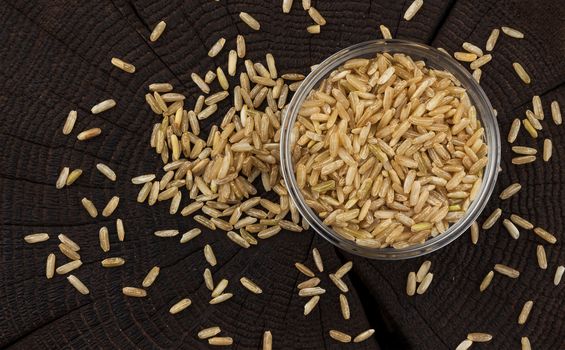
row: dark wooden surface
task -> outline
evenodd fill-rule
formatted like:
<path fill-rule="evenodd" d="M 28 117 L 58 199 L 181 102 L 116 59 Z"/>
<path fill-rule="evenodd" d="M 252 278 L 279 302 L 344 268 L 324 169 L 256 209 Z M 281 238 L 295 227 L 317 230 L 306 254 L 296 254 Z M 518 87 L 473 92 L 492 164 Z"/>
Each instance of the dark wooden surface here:
<path fill-rule="evenodd" d="M 429 0 L 410 23 L 400 19 L 410 1 L 313 1 L 329 22 L 318 36 L 309 36 L 304 29 L 311 21 L 296 0 L 290 15 L 282 15 L 279 1 L 66 1 L 1 1 L 0 15 L 0 347 L 11 349 L 207 348 L 195 335 L 202 328 L 217 324 L 235 340 L 234 349 L 258 349 L 263 330 L 272 329 L 276 349 L 453 349 L 471 330 L 493 333 L 494 340 L 480 348 L 518 349 L 521 336 L 529 336 L 534 349 L 565 349 L 564 285 L 554 288 L 552 281 L 556 266 L 565 263 L 563 224 L 565 215 L 563 127 L 555 127 L 549 119 L 549 102 L 555 98 L 565 107 L 565 14 L 562 0 L 513 1 Z M 519 240 L 512 240 L 499 223 L 481 235 L 478 246 L 472 246 L 467 233 L 450 246 L 429 256 L 435 277 L 428 294 L 409 298 L 404 294 L 406 273 L 415 270 L 425 258 L 399 262 L 383 262 L 354 258 L 355 268 L 347 279 L 353 319 L 341 320 L 336 289 L 331 287 L 311 316 L 302 317 L 303 299 L 296 295 L 296 284 L 303 279 L 293 267 L 295 260 L 313 264 L 309 252 L 318 246 L 330 271 L 351 257 L 337 250 L 310 232 L 299 234 L 284 232 L 252 249 L 240 250 L 220 232 L 206 232 L 189 245 L 152 236 L 154 229 L 195 227 L 192 219 L 168 215 L 168 205 L 146 206 L 134 202 L 138 189 L 128 180 L 135 175 L 154 171 L 162 165 L 147 144 L 154 118 L 142 98 L 149 82 L 170 81 L 193 102 L 198 91 L 188 76 L 224 63 L 238 33 L 245 34 L 251 59 L 261 59 L 267 50 L 276 55 L 279 71 L 303 71 L 344 46 L 379 37 L 378 24 L 388 25 L 396 38 L 410 39 L 456 51 L 464 40 L 483 45 L 493 27 L 509 25 L 526 32 L 524 41 L 501 36 L 481 82 L 496 110 L 504 139 L 512 118 L 523 117 L 534 93 L 541 95 L 545 110 L 544 130 L 537 141 L 520 134 L 517 144 L 541 147 L 544 137 L 554 140 L 554 156 L 548 164 L 540 161 L 524 166 L 512 166 L 509 147 L 504 141 L 502 170 L 495 194 L 512 182 L 520 181 L 524 187 L 517 196 L 501 204 L 494 196 L 484 213 L 501 206 L 505 217 L 516 212 L 555 233 L 559 240 L 555 246 L 546 246 L 550 268 L 544 272 L 537 267 L 534 248 L 542 242 L 530 232 L 523 232 Z M 48 253 L 56 250 L 55 240 L 32 246 L 23 243 L 25 233 L 47 231 L 54 237 L 62 231 L 80 243 L 84 264 L 76 274 L 90 287 L 91 295 L 81 296 L 60 276 L 46 281 L 43 266 Z M 205 267 L 201 246 L 210 242 L 219 256 L 214 278 L 230 278 L 234 299 L 211 307 L 201 275 Z M 122 268 L 101 269 L 97 233 L 102 224 L 112 228 L 112 256 L 123 256 L 127 262 Z M 161 274 L 145 300 L 125 298 L 120 292 L 123 285 L 137 285 L 152 265 L 162 266 Z M 80 205 L 82 196 L 91 197 L 100 209 L 114 193 L 123 198 L 116 216 L 92 220 Z M 498 262 L 519 268 L 521 275 L 517 280 L 496 276 L 490 288 L 482 294 L 477 290 L 483 276 Z M 377 335 L 365 343 L 341 345 L 329 338 L 328 330 L 334 328 L 355 334 L 372 326 Z M 86 170 L 74 186 L 57 191 L 54 184 L 61 166 Z M 110 96 L 118 101 L 117 107 L 97 117 L 89 113 L 90 106 Z M 236 282 L 244 274 L 263 286 L 264 294 L 253 297 Z M 73 136 L 63 137 L 61 129 L 69 109 L 77 109 L 79 115 Z M 533 77 L 533 84 L 524 86 L 512 71 L 511 62 L 520 61 Z M 96 126 L 103 128 L 102 136 L 88 142 L 76 142 L 76 131 Z M 261 32 L 251 32 L 238 18 L 239 11 L 248 11 L 262 23 Z M 132 76 L 110 66 L 113 55 L 134 63 L 139 71 Z M 112 184 L 93 168 L 98 161 L 108 164 L 118 172 L 118 181 Z M 167 311 L 174 302 L 188 295 L 194 302 L 184 313 L 172 317 Z M 152 26 L 163 18 L 169 26 L 157 44 L 147 41 Z M 529 322 L 521 327 L 516 322 L 521 307 L 529 299 L 536 301 Z M 227 39 L 226 49 L 213 60 L 206 55 L 209 47 L 221 36 Z M 125 243 L 116 242 L 114 217 L 124 218 L 127 234 Z"/>

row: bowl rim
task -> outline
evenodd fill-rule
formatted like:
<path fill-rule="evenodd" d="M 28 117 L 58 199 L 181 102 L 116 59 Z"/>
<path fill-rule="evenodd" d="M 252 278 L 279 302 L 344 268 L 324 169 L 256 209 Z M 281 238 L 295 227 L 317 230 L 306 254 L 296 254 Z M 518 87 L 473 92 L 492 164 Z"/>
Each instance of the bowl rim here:
<path fill-rule="evenodd" d="M 458 62 L 443 52 L 427 45 L 404 40 L 391 39 L 361 42 L 345 48 L 332 55 L 319 64 L 304 80 L 294 95 L 287 109 L 283 112 L 281 120 L 280 153 L 280 163 L 281 171 L 289 196 L 301 215 L 316 232 L 332 244 L 353 254 L 373 259 L 390 260 L 398 260 L 416 257 L 431 253 L 451 243 L 470 227 L 486 206 L 496 184 L 501 156 L 501 143 L 500 134 L 493 108 L 485 92 L 467 70 Z M 323 223 L 318 216 L 305 202 L 301 192 L 298 188 L 294 172 L 290 148 L 291 132 L 301 105 L 311 90 L 332 71 L 350 59 L 384 52 L 403 53 L 414 57 L 414 59 L 426 61 L 426 65 L 448 71 L 456 77 L 467 90 L 467 94 L 477 109 L 477 115 L 485 131 L 484 136 L 488 149 L 488 162 L 484 171 L 480 190 L 463 217 L 449 227 L 447 231 L 421 243 L 402 248 L 371 248 L 362 246 L 344 238 Z"/>

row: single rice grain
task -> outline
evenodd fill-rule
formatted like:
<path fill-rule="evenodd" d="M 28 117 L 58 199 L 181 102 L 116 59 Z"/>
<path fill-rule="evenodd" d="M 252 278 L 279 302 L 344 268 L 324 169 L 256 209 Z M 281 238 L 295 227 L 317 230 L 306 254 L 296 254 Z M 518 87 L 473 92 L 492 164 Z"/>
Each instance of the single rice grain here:
<path fill-rule="evenodd" d="M 408 296 L 412 296 L 415 294 L 417 285 L 416 274 L 415 272 L 410 272 L 408 275 L 406 287 L 406 292 Z"/>
<path fill-rule="evenodd" d="M 320 296 L 318 295 L 314 296 L 304 305 L 304 316 L 306 316 L 310 313 L 312 312 L 312 311 L 318 303 L 320 299 Z"/>
<path fill-rule="evenodd" d="M 55 272 L 56 258 L 56 257 L 54 253 L 50 253 L 47 258 L 46 261 L 46 265 L 45 270 L 46 278 L 49 279 L 53 278 Z"/>
<path fill-rule="evenodd" d="M 561 125 L 562 123 L 562 117 L 560 108 L 559 103 L 558 101 L 553 101 L 551 104 L 551 110 L 552 118 L 555 124 L 557 125 Z"/>
<path fill-rule="evenodd" d="M 145 277 L 142 282 L 142 286 L 145 288 L 149 287 L 154 283 L 160 272 L 160 267 L 156 266 L 153 266 L 149 271 Z"/>
<path fill-rule="evenodd" d="M 373 329 L 370 329 L 366 330 L 357 335 L 353 340 L 354 343 L 357 343 L 362 342 L 366 340 L 372 336 L 375 332 L 375 330 Z"/>
<path fill-rule="evenodd" d="M 530 301 L 525 302 L 519 315 L 518 319 L 518 323 L 519 325 L 523 325 L 526 323 L 531 311 L 533 307 L 533 302 L 532 300 L 528 300 Z"/>
<path fill-rule="evenodd" d="M 98 114 L 108 110 L 112 108 L 116 105 L 116 101 L 112 99 L 107 99 L 95 105 L 91 108 L 91 113 L 94 114 Z"/>
<path fill-rule="evenodd" d="M 80 141 L 83 141 L 88 140 L 100 135 L 102 131 L 100 128 L 93 128 L 83 131 L 77 135 L 77 139 Z"/>
<path fill-rule="evenodd" d="M 73 260 L 56 268 L 56 273 L 60 275 L 66 274 L 72 271 L 78 269 L 81 265 L 82 267 L 82 261 L 80 260 Z"/>
<path fill-rule="evenodd" d="M 73 169 L 75 170 L 71 171 L 67 178 L 66 182 L 66 186 L 70 186 L 71 185 L 81 176 L 83 172 L 82 169 Z"/>
<path fill-rule="evenodd" d="M 89 294 L 89 290 L 83 283 L 79 278 L 71 274 L 72 275 L 67 276 L 67 279 L 72 286 L 78 291 L 82 294 L 85 295 Z"/>
<path fill-rule="evenodd" d="M 116 181 L 116 177 L 117 179 L 115 172 L 108 166 L 102 163 L 98 163 L 96 166 L 96 167 L 100 173 L 101 173 L 105 176 L 110 180 L 112 181 Z"/>
<path fill-rule="evenodd" d="M 494 29 L 493 29 L 487 40 L 486 45 L 486 47 L 485 47 L 487 51 L 492 51 L 494 48 L 498 39 L 500 32 L 501 31 L 497 28 L 496 28 Z"/>
<path fill-rule="evenodd" d="M 546 139 L 544 140 L 543 149 L 543 160 L 546 162 L 548 162 L 552 156 L 552 150 L 553 148 L 551 139 Z"/>
<path fill-rule="evenodd" d="M 482 292 L 488 288 L 491 283 L 494 276 L 494 271 L 490 270 L 487 274 L 483 279 L 480 285 L 480 292 Z"/>
<path fill-rule="evenodd" d="M 107 228 L 106 227 L 102 227 L 99 231 L 99 243 L 101 248 L 104 252 L 108 252 L 110 250 L 110 246 L 109 233 Z"/>
<path fill-rule="evenodd" d="M 83 206 L 91 217 L 94 218 L 96 218 L 98 214 L 98 212 L 92 201 L 91 201 L 86 198 L 82 198 L 81 202 Z"/>
<path fill-rule="evenodd" d="M 147 296 L 147 293 L 145 289 L 134 287 L 123 287 L 122 290 L 123 294 L 127 296 L 133 297 L 142 298 Z"/>
<path fill-rule="evenodd" d="M 206 339 L 214 336 L 220 333 L 221 333 L 221 328 L 217 326 L 213 326 L 213 327 L 206 328 L 200 331 L 199 331 L 197 335 L 199 339 Z"/>
<path fill-rule="evenodd" d="M 562 279 L 565 272 L 565 266 L 561 265 L 562 266 L 558 266 L 555 273 L 553 282 L 555 286 L 558 286 L 560 283 Z"/>
<path fill-rule="evenodd" d="M 544 270 L 547 269 L 547 257 L 546 252 L 544 246 L 540 245 L 538 245 L 536 251 L 537 260 L 538 264 L 539 267 Z"/>
<path fill-rule="evenodd" d="M 434 276 L 432 273 L 428 273 L 424 278 L 418 287 L 416 293 L 422 295 L 420 294 L 424 294 L 428 289 L 432 281 Z"/>
<path fill-rule="evenodd" d="M 421 8 L 423 6 L 424 2 L 423 0 L 414 0 L 404 13 L 403 17 L 406 21 L 410 21 L 417 13 Z"/>
<path fill-rule="evenodd" d="M 260 28 L 260 23 L 253 17 L 248 13 L 246 12 L 240 12 L 239 16 L 242 21 L 246 24 L 252 29 L 258 31 Z"/>
<path fill-rule="evenodd" d="M 514 279 L 519 277 L 520 273 L 519 271 L 506 265 L 500 264 L 495 264 L 494 269 L 497 272 L 501 274 Z"/>
<path fill-rule="evenodd" d="M 71 110 L 68 115 L 66 119 L 63 127 L 63 131 L 62 131 L 64 135 L 67 135 L 71 133 L 74 127 L 77 117 L 77 111 L 75 110 Z"/>
<path fill-rule="evenodd" d="M 110 268 L 113 267 L 117 267 L 121 266 L 125 264 L 125 259 L 124 259 L 120 257 L 109 257 L 111 258 L 107 258 L 101 261 L 101 265 L 104 267 Z"/>
<path fill-rule="evenodd" d="M 103 208 L 102 214 L 104 217 L 108 217 L 111 216 L 118 206 L 120 199 L 118 196 L 113 196 L 108 202 L 104 209 Z"/>
<path fill-rule="evenodd" d="M 172 314 L 176 314 L 184 310 L 190 306 L 192 302 L 191 299 L 187 298 L 183 298 L 185 299 L 182 299 L 176 303 L 169 309 L 169 313 Z"/>
<path fill-rule="evenodd" d="M 502 213 L 502 211 L 500 208 L 496 208 L 491 214 L 485 221 L 482 226 L 483 229 L 490 229 L 497 221 L 500 217 Z"/>
<path fill-rule="evenodd" d="M 351 342 L 352 339 L 350 335 L 347 334 L 337 330 L 330 330 L 329 333 L 330 337 L 335 340 L 342 343 L 347 343 Z"/>
<path fill-rule="evenodd" d="M 533 229 L 535 234 L 546 241 L 551 244 L 555 244 L 557 242 L 557 238 L 554 235 L 540 227 L 536 227 Z"/>
<path fill-rule="evenodd" d="M 164 21 L 160 21 L 154 28 L 150 35 L 150 41 L 153 42 L 157 41 L 160 38 L 164 31 L 166 27 L 166 22 Z"/>
<path fill-rule="evenodd" d="M 70 170 L 69 167 L 64 167 L 61 171 L 57 179 L 56 184 L 56 188 L 58 189 L 62 189 L 66 184 L 66 182 L 68 178 Z"/>
<path fill-rule="evenodd" d="M 24 239 L 27 244 L 28 243 L 32 244 L 47 241 L 49 238 L 49 234 L 47 233 L 33 233 L 35 234 L 31 234 L 24 236 Z"/>
<path fill-rule="evenodd" d="M 515 38 L 521 39 L 524 38 L 524 34 L 521 32 L 513 28 L 505 26 L 504 25 L 501 29 L 503 33 L 510 37 Z"/>
<path fill-rule="evenodd" d="M 520 63 L 516 62 L 514 62 L 513 65 L 513 67 L 515 71 L 518 76 L 525 84 L 529 84 L 531 83 L 531 79 L 529 75 Z"/>
<path fill-rule="evenodd" d="M 136 69 L 134 65 L 130 63 L 126 62 L 119 58 L 113 57 L 111 60 L 112 65 L 128 73 L 134 73 Z"/>

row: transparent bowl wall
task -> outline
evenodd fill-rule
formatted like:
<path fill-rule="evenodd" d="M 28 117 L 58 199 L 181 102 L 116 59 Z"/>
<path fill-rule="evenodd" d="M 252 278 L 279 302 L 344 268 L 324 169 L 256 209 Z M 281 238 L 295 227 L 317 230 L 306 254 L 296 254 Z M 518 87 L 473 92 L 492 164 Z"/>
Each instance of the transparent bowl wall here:
<path fill-rule="evenodd" d="M 376 40 L 353 45 L 338 52 L 324 61 L 312 72 L 307 76 L 294 96 L 283 118 L 281 127 L 280 154 L 281 171 L 292 201 L 302 216 L 317 233 L 336 246 L 350 253 L 374 259 L 395 260 L 415 257 L 430 253 L 447 245 L 452 242 L 468 229 L 484 208 L 495 186 L 500 160 L 500 135 L 492 107 L 485 93 L 464 67 L 450 57 L 436 49 L 422 44 L 399 40 Z M 317 214 L 306 204 L 297 184 L 291 156 L 290 141 L 292 127 L 295 122 L 300 107 L 310 91 L 314 88 L 334 70 L 349 59 L 363 57 L 369 58 L 385 52 L 392 53 L 403 53 L 410 56 L 415 60 L 425 61 L 427 66 L 451 72 L 467 90 L 468 96 L 477 109 L 477 115 L 485 130 L 485 142 L 488 146 L 488 163 L 484 171 L 482 185 L 477 196 L 463 217 L 457 222 L 451 225 L 446 232 L 419 244 L 400 249 L 392 248 L 374 248 L 364 247 L 344 238 L 323 223 Z"/>

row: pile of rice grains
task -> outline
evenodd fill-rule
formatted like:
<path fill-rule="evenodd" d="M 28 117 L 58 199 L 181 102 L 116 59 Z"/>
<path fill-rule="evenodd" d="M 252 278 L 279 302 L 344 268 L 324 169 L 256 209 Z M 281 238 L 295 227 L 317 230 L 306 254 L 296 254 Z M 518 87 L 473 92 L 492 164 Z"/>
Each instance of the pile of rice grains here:
<path fill-rule="evenodd" d="M 292 153 L 297 182 L 307 203 L 336 233 L 362 246 L 394 249 L 420 243 L 443 232 L 463 216 L 480 187 L 488 152 L 477 112 L 460 83 L 448 72 L 432 69 L 406 55 L 384 53 L 370 59 L 351 59 L 331 73 L 304 101 L 292 131 Z M 265 64 L 246 59 L 245 37 L 239 34 L 227 56 L 227 75 L 239 78 L 239 84 L 231 87 L 224 69 L 220 66 L 201 74 L 194 72 L 190 77 L 202 92 L 191 109 L 185 106 L 185 96 L 168 83 L 154 82 L 145 97 L 148 105 L 161 120 L 153 126 L 150 145 L 163 161 L 163 175 L 145 174 L 134 177 L 132 183 L 140 186 L 137 202 L 151 205 L 168 200 L 171 214 L 190 215 L 199 224 L 211 230 L 223 230 L 231 241 L 246 249 L 285 230 L 299 232 L 309 228 L 291 202 L 280 175 L 279 162 L 280 120 L 292 94 L 300 85 L 305 76 L 297 73 L 280 74 L 272 54 L 266 53 Z M 64 274 L 79 293 L 88 294 L 90 289 L 74 274 L 81 266 L 80 246 L 65 234 L 58 234 L 59 249 L 67 261 L 57 265 L 55 253 L 48 254 L 45 268 L 46 278 Z M 304 316 L 310 314 L 326 291 L 313 270 L 297 261 L 294 267 L 309 279 L 297 284 L 298 296 L 305 297 Z M 540 97 L 535 95 L 524 120 L 514 119 L 508 135 L 508 142 L 513 144 L 522 126 L 532 138 L 537 138 L 545 116 Z M 480 81 L 482 67 L 493 59 L 475 44 L 464 42 L 463 51 L 453 53 L 457 60 L 469 63 L 475 79 Z M 513 213 L 502 223 L 512 237 L 518 240 L 519 228 L 532 231 L 548 244 L 556 243 L 556 236 Z M 405 293 L 410 296 L 425 293 L 433 279 L 430 261 L 425 261 L 416 272 L 409 272 Z M 353 268 L 351 261 L 327 275 L 340 292 L 339 305 L 344 321 L 351 317 L 347 295 L 349 289 L 343 277 Z M 215 283 L 209 267 L 202 272 L 205 285 L 210 291 L 210 304 L 222 303 L 232 298 L 227 278 Z M 155 265 L 140 282 L 140 286 L 123 286 L 124 296 L 144 298 L 161 270 Z M 196 336 L 212 345 L 230 345 L 235 341 L 216 326 L 200 330 Z M 519 270 L 497 263 L 480 284 L 481 293 L 488 288 L 496 272 L 503 277 L 519 278 Z M 176 229 L 165 228 L 154 232 L 157 237 L 179 237 L 183 245 L 202 233 L 200 228 L 194 228 L 182 234 Z M 522 39 L 525 35 L 512 27 L 495 28 L 486 42 L 485 51 L 492 52 L 501 31 L 510 38 Z M 328 335 L 338 342 L 363 342 L 375 332 L 372 328 L 353 336 L 333 328 Z M 513 145 L 514 165 L 536 161 L 537 148 Z M 306 29 L 311 34 L 318 34 L 327 21 L 307 0 L 301 4 L 315 23 Z M 56 182 L 56 189 L 72 186 L 84 170 L 63 167 Z M 213 125 L 205 137 L 198 122 L 217 115 L 218 103 L 231 105 L 226 114 Z M 475 342 L 489 342 L 491 334 L 472 332 L 457 346 L 457 350 L 467 349 Z M 103 226 L 99 231 L 100 248 L 105 254 L 110 252 L 110 230 Z M 251 294 L 261 294 L 264 290 L 248 277 L 240 277 L 240 284 Z M 176 314 L 191 306 L 192 300 L 184 296 L 170 306 L 169 313 Z M 107 256 L 101 262 L 102 267 L 115 268 L 127 263 L 121 256 Z M 117 104 L 109 98 L 91 107 L 92 114 L 103 113 Z M 113 195 L 102 210 L 102 216 L 111 217 L 121 199 Z M 63 127 L 63 134 L 71 135 L 77 116 L 77 111 L 70 111 Z M 423 5 L 423 0 L 416 0 L 405 10 L 404 19 L 411 20 Z M 211 268 L 218 264 L 212 246 L 206 244 L 202 254 Z M 92 128 L 77 134 L 77 140 L 84 141 L 100 136 L 101 128 Z M 260 30 L 260 23 L 248 13 L 240 12 L 240 18 L 252 30 Z M 117 175 L 108 165 L 100 163 L 95 168 L 110 181 L 116 181 Z M 111 64 L 132 75 L 136 66 L 114 57 Z M 154 43 L 164 34 L 167 24 L 161 20 L 148 38 Z M 528 300 L 518 316 L 519 325 L 526 322 L 535 302 Z M 520 192 L 521 184 L 513 183 L 499 195 L 502 201 Z M 49 233 L 34 233 L 23 237 L 28 244 L 49 240 Z M 548 269 L 545 247 L 539 244 L 536 251 L 540 269 Z M 496 209 L 482 225 L 483 230 L 492 227 L 502 215 L 502 209 Z M 91 200 L 83 197 L 82 204 L 92 218 L 98 217 L 98 210 Z M 532 79 L 517 61 L 513 66 L 519 78 L 527 85 Z M 552 101 L 551 112 L 554 123 L 559 126 L 562 121 L 558 101 Z M 125 223 L 117 217 L 114 229 L 120 242 L 125 240 Z M 311 252 L 317 272 L 324 273 L 324 264 L 317 248 Z M 208 55 L 215 58 L 222 50 L 227 39 L 221 38 L 210 49 Z M 549 161 L 552 154 L 552 140 L 544 139 L 542 160 Z M 272 201 L 259 195 L 253 182 L 261 182 L 261 193 L 274 192 L 279 201 Z M 272 349 L 273 334 L 267 329 L 263 335 L 263 349 Z M 475 222 L 470 229 L 472 243 L 477 244 L 480 226 Z M 560 283 L 565 267 L 560 265 L 555 271 L 554 284 Z M 283 13 L 290 13 L 293 1 L 282 0 Z M 382 24 L 379 29 L 386 40 L 392 38 L 390 30 Z M 530 349 L 530 339 L 522 337 L 522 349 Z M 221 90 L 212 92 L 211 85 L 216 80 Z"/>

